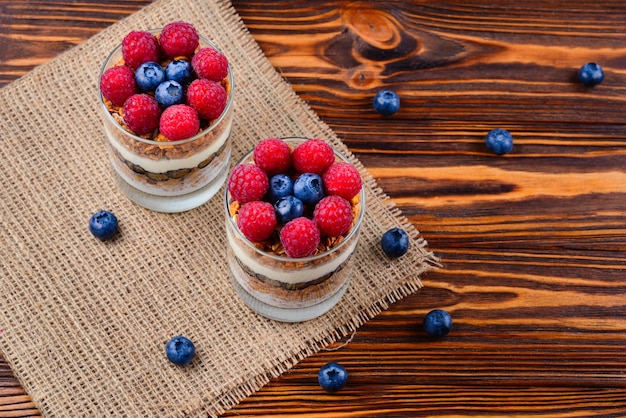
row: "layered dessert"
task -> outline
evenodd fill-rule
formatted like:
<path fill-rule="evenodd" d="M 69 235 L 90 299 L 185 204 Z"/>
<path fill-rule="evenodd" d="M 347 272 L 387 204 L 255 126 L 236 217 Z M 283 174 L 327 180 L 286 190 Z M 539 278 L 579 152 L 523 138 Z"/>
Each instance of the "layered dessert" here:
<path fill-rule="evenodd" d="M 233 76 L 226 58 L 213 43 L 199 35 L 191 23 L 172 22 L 160 30 L 130 32 L 106 60 L 101 73 L 99 83 L 105 131 L 108 139 L 110 160 L 115 172 L 124 183 L 123 188 L 131 198 L 139 198 L 144 206 L 162 207 L 167 204 L 167 198 L 176 203 L 189 198 L 194 200 L 191 206 L 203 203 L 215 193 L 226 179 L 230 158 L 230 136 L 232 121 Z"/>
<path fill-rule="evenodd" d="M 229 139 L 232 121 L 231 113 L 218 129 L 202 133 L 191 139 L 180 143 L 162 142 L 153 140 L 145 141 L 126 135 L 110 123 L 104 123 L 110 146 L 110 158 L 112 165 L 119 176 L 131 186 L 143 192 L 160 196 L 176 196 L 188 194 L 205 186 L 228 170 L 231 150 Z"/>
<path fill-rule="evenodd" d="M 308 320 L 323 314 L 335 305 L 348 287 L 353 265 L 353 255 L 357 246 L 360 227 L 364 211 L 364 193 L 359 171 L 346 159 L 321 139 L 289 138 L 285 139 L 271 138 L 262 141 L 234 167 L 229 177 L 225 198 L 226 226 L 228 243 L 227 256 L 235 288 L 244 301 L 255 311 L 270 318 L 290 322 Z"/>

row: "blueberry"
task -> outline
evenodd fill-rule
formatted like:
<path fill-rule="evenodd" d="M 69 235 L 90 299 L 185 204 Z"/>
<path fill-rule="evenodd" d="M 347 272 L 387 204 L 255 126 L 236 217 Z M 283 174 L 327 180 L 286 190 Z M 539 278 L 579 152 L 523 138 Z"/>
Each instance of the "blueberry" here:
<path fill-rule="evenodd" d="M 96 237 L 103 241 L 112 238 L 116 233 L 118 229 L 118 219 L 112 212 L 101 210 L 92 215 L 89 222 L 89 228 L 91 233 Z"/>
<path fill-rule="evenodd" d="M 381 90 L 375 95 L 373 103 L 374 109 L 379 113 L 385 116 L 391 115 L 395 113 L 399 110 L 400 106 L 400 99 L 398 95 L 394 91 L 388 90 Z"/>
<path fill-rule="evenodd" d="M 485 143 L 488 149 L 494 153 L 500 155 L 505 154 L 511 151 L 513 147 L 513 138 L 511 134 L 507 130 L 501 129 L 492 129 L 487 135 L 485 139 Z"/>
<path fill-rule="evenodd" d="M 288 176 L 284 174 L 278 174 L 270 177 L 269 196 L 270 202 L 273 203 L 277 201 L 281 198 L 293 194 L 293 190 L 294 186 L 293 180 Z"/>
<path fill-rule="evenodd" d="M 303 216 L 304 210 L 304 205 L 301 200 L 292 195 L 291 195 L 280 198 L 274 205 L 274 208 L 277 220 L 280 224 L 285 225 L 290 221 L 299 217 Z"/>
<path fill-rule="evenodd" d="M 593 87 L 603 82 L 604 77 L 604 73 L 602 67 L 595 63 L 591 62 L 583 65 L 580 69 L 578 73 L 578 79 L 584 86 L 589 87 Z"/>
<path fill-rule="evenodd" d="M 194 78 L 192 69 L 191 65 L 189 61 L 183 60 L 174 60 L 166 66 L 165 71 L 165 75 L 168 80 L 172 80 L 176 81 L 182 85 L 186 85 Z"/>
<path fill-rule="evenodd" d="M 195 354 L 195 347 L 192 341 L 183 336 L 175 336 L 166 344 L 165 351 L 166 355 L 171 362 L 177 365 L 185 365 L 191 362 Z"/>
<path fill-rule="evenodd" d="M 408 251 L 409 245 L 409 238 L 407 233 L 403 230 L 399 228 L 395 227 L 390 229 L 384 233 L 381 239 L 381 245 L 383 250 L 388 257 L 395 258 L 399 257 L 403 255 Z"/>
<path fill-rule="evenodd" d="M 423 324 L 424 329 L 426 333 L 433 337 L 441 337 L 446 335 L 450 332 L 452 325 L 452 319 L 450 315 L 446 310 L 436 309 L 431 311 L 424 317 Z"/>
<path fill-rule="evenodd" d="M 329 392 L 334 392 L 340 390 L 346 385 L 348 378 L 348 371 L 342 366 L 335 362 L 330 362 L 321 367 L 318 373 L 318 382 L 323 389 Z"/>
<path fill-rule="evenodd" d="M 155 90 L 165 79 L 165 73 L 160 65 L 155 62 L 145 62 L 135 72 L 135 78 L 137 86 L 144 92 L 150 92 Z"/>
<path fill-rule="evenodd" d="M 179 104 L 184 102 L 184 90 L 181 84 L 175 81 L 171 80 L 167 80 L 157 86 L 155 93 L 155 97 L 160 106 L 164 108 L 171 106 L 175 104 Z"/>
<path fill-rule="evenodd" d="M 303 173 L 294 181 L 294 195 L 302 201 L 306 205 L 313 206 L 324 197 L 323 183 L 322 179 L 319 175 L 312 173 Z"/>

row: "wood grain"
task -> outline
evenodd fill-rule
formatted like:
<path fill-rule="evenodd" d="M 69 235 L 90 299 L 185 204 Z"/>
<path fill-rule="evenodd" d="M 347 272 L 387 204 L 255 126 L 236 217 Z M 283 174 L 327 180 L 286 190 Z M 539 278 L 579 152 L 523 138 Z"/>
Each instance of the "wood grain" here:
<path fill-rule="evenodd" d="M 224 415 L 229 417 L 298 416 L 306 417 L 421 416 L 538 416 L 555 417 L 626 416 L 626 298 L 626 125 L 626 5 L 621 1 L 598 1 L 588 4 L 563 1 L 446 1 L 442 2 L 234 1 L 234 6 L 274 66 L 321 118 L 345 141 L 443 260 L 443 268 L 422 278 L 426 288 L 396 304 L 361 328 L 345 346 L 340 343 L 307 359 Z M 113 1 L 106 10 L 91 0 L 78 2 L 6 0 L 0 4 L 0 86 L 8 82 L 150 2 L 146 1 Z M 37 411 L 5 363 L 0 359 L 0 416 L 32 416 Z M 322 392 L 315 381 L 318 368 L 331 359 L 347 366 L 351 377 L 346 389 L 331 395 Z M 441 340 L 427 339 L 420 327 L 421 319 L 432 308 L 446 308 L 454 318 L 453 333 Z M 513 152 L 503 157 L 490 154 L 482 142 L 487 131 L 496 127 L 509 129 L 516 140 Z M 372 96 L 381 88 L 392 88 L 401 96 L 402 110 L 391 117 L 381 117 L 371 109 Z M 588 60 L 602 64 L 606 80 L 594 89 L 582 88 L 575 79 L 577 69 Z"/>

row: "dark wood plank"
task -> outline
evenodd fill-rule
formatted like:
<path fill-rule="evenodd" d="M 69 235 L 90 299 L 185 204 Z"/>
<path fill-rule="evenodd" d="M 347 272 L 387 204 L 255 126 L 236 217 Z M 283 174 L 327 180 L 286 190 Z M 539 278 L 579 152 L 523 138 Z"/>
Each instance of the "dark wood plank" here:
<path fill-rule="evenodd" d="M 106 7 L 100 2 L 93 1 L 29 0 L 23 1 L 5 0 L 0 3 L 0 87 L 23 75 L 36 66 L 44 63 L 70 48 L 80 43 L 126 16 L 151 3 L 147 0 L 115 0 L 106 2 Z"/>
<path fill-rule="evenodd" d="M 626 288 L 626 222 L 625 125 L 626 4 L 621 1 L 572 2 L 466 1 L 423 2 L 243 1 L 232 2 L 270 60 L 297 92 L 350 147 L 443 259 L 444 268 L 423 277 L 425 288 L 387 310 L 361 328 L 347 345 L 309 357 L 224 416 L 289 416 L 344 417 L 369 416 L 626 416 L 626 381 L 623 376 L 626 312 L 623 293 Z M 6 0 L 0 4 L 0 86 L 5 84 L 148 3 L 144 1 L 114 1 L 104 10 L 94 0 L 75 2 Z M 5 362 L 0 359 L 0 416 L 32 416 L 34 407 Z M 330 396 L 317 387 L 316 370 L 329 360 L 339 361 L 349 368 L 350 384 L 343 390 Z M 446 308 L 454 317 L 454 331 L 443 340 L 429 340 L 420 329 L 421 318 L 432 308 Z M 507 156 L 493 156 L 485 148 L 481 138 L 494 126 L 509 129 L 515 137 L 515 150 Z M 392 88 L 402 96 L 402 111 L 384 119 L 371 109 L 372 96 L 382 87 Z M 601 62 L 607 75 L 603 85 L 586 90 L 574 81 L 577 69 L 587 61 Z"/>
<path fill-rule="evenodd" d="M 28 395 L 15 377 L 2 355 L 0 353 L 0 417 L 12 417 L 35 416 L 40 414 Z"/>

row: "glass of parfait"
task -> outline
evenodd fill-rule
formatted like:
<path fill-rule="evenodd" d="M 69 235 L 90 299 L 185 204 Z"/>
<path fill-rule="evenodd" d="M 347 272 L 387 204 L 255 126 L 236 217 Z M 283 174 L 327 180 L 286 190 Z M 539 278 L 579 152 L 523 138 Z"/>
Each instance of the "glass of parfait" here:
<path fill-rule="evenodd" d="M 105 60 L 99 76 L 101 112 L 107 139 L 109 157 L 115 178 L 121 190 L 133 201 L 144 207 L 161 212 L 179 212 L 189 210 L 203 204 L 216 194 L 227 178 L 231 152 L 230 136 L 233 120 L 234 78 L 228 61 L 215 44 L 196 33 L 193 26 L 184 22 L 173 22 L 163 28 L 156 30 L 130 32 Z M 187 46 L 187 50 L 167 50 L 167 39 L 177 36 L 176 30 L 194 32 L 197 42 Z M 205 70 L 201 67 L 214 56 L 222 67 L 217 71 Z M 148 45 L 148 51 L 128 51 L 131 40 L 136 45 Z M 150 61 L 137 61 L 137 55 L 142 55 Z"/>
<path fill-rule="evenodd" d="M 244 303 L 255 312 L 272 319 L 287 322 L 300 322 L 315 318 L 327 312 L 339 302 L 349 286 L 362 221 L 365 209 L 365 196 L 359 172 L 345 157 L 327 144 L 330 165 L 317 170 L 311 167 L 298 167 L 297 159 L 308 160 L 305 150 L 310 142 L 324 142 L 318 139 L 296 138 L 272 138 L 261 142 L 238 162 L 232 170 L 225 193 L 224 204 L 227 238 L 227 256 L 232 284 Z M 251 178 L 250 173 L 263 178 L 261 172 L 266 170 L 257 150 L 272 141 L 284 151 L 269 149 L 266 154 L 278 155 L 282 152 L 291 159 L 286 169 L 266 171 L 268 187 L 266 191 L 260 186 L 241 183 L 241 178 Z M 350 185 L 339 192 L 333 186 L 332 171 L 349 170 Z M 302 180 L 321 193 L 311 199 L 311 191 L 302 186 Z M 249 195 L 254 189 L 259 189 L 256 196 Z M 274 211 L 275 223 L 270 212 L 270 208 Z M 267 233 L 256 234 L 265 228 Z M 345 178 L 345 173 L 334 178 Z M 238 187 L 247 192 L 242 194 Z M 285 186 L 288 191 L 281 193 Z"/>

